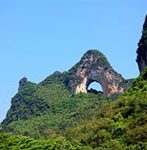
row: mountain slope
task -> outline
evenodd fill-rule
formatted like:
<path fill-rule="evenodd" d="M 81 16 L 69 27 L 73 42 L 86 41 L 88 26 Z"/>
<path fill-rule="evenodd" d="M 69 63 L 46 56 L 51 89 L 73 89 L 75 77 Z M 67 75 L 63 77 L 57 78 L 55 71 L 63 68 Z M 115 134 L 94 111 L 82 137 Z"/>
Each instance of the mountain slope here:
<path fill-rule="evenodd" d="M 136 149 L 143 150 L 147 149 L 147 91 L 147 68 L 133 83 L 132 87 L 123 95 L 116 100 L 108 103 L 104 105 L 100 108 L 100 107 L 95 108 L 93 112 L 92 110 L 91 117 L 86 120 L 81 120 L 72 126 L 69 126 L 65 128 L 64 132 L 53 132 L 56 137 L 60 139 L 60 135 L 64 136 L 67 140 L 63 142 L 54 142 L 59 144 L 57 149 L 60 149 L 64 146 L 64 142 L 70 141 L 71 144 L 67 145 L 77 150 L 88 149 L 102 150 L 103 149 L 112 150 L 116 149 L 121 150 L 129 150 Z M 8 134 L 6 135 L 1 133 L 0 140 L 0 146 L 4 148 L 8 146 L 6 141 L 12 139 L 10 146 L 18 146 L 15 141 L 18 140 L 20 144 L 27 146 L 27 140 L 31 142 L 32 140 L 34 144 L 33 147 L 35 146 L 42 145 L 42 141 L 39 140 L 33 141 L 35 139 L 30 139 L 26 137 L 26 140 L 21 140 L 21 136 L 16 137 L 16 136 Z M 23 130 L 28 123 L 23 123 L 28 120 L 21 120 L 20 124 L 18 129 L 18 122 L 14 123 L 13 129 L 19 130 Z M 79 95 L 75 98 L 84 97 L 88 95 Z M 52 138 L 50 136 L 49 144 L 51 145 Z M 34 117 L 35 125 L 38 121 Z M 48 140 L 44 140 L 43 144 L 44 143 L 48 143 Z M 53 133 L 49 128 L 50 135 Z M 34 125 L 32 121 L 29 125 Z M 88 97 L 89 101 L 92 100 L 90 97 Z M 29 149 L 33 149 L 31 146 L 31 144 Z M 61 119 L 63 121 L 66 117 Z M 52 120 L 51 122 L 57 123 Z M 87 107 L 86 110 L 90 110 Z M 45 120 L 48 122 L 50 120 Z M 30 133 L 32 132 L 30 129 Z M 37 123 L 40 124 L 40 122 Z M 37 129 L 36 130 L 37 135 Z"/>
<path fill-rule="evenodd" d="M 132 86 L 124 95 L 120 97 L 116 100 L 107 104 L 101 108 L 102 109 L 96 111 L 95 116 L 95 118 L 89 121 L 83 122 L 76 127 L 71 129 L 67 131 L 66 135 L 69 139 L 74 141 L 75 139 L 79 141 L 84 145 L 89 145 L 94 149 L 123 149 L 121 150 L 128 149 L 147 149 L 147 69 L 142 73 L 140 77 L 139 77 L 134 81 Z"/>
<path fill-rule="evenodd" d="M 18 92 L 12 100 L 12 104 L 6 118 L 2 123 L 3 128 L 7 131 L 12 132 L 16 134 L 20 134 L 27 135 L 37 138 L 42 137 L 48 138 L 53 134 L 63 132 L 65 128 L 74 126 L 81 120 L 86 120 L 91 118 L 93 113 L 95 109 L 100 107 L 106 102 L 110 101 L 110 98 L 106 97 L 101 93 L 95 94 L 91 93 L 87 94 L 81 94 L 75 95 L 67 90 L 65 86 L 61 80 L 61 73 L 56 72 L 37 85 L 28 81 Z"/>

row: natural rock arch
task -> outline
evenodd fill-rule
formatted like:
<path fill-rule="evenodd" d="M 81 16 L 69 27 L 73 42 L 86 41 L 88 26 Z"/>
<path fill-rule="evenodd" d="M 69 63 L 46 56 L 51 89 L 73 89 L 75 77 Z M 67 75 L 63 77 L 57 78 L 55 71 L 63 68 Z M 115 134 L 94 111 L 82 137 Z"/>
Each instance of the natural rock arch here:
<path fill-rule="evenodd" d="M 102 87 L 98 82 L 94 81 L 90 83 L 87 87 L 87 91 L 91 93 L 102 93 L 103 90 Z"/>
<path fill-rule="evenodd" d="M 107 60 L 107 59 L 102 53 L 97 50 L 88 50 L 81 59 L 79 63 L 77 63 L 74 67 L 69 70 L 69 75 L 67 83 L 68 83 L 68 87 L 70 90 L 71 91 L 77 94 L 80 93 L 85 93 L 89 92 L 87 91 L 89 84 L 95 81 L 97 82 L 102 86 L 103 92 L 105 95 L 109 96 L 116 93 L 123 93 L 124 89 L 124 81 L 125 81 L 123 77 L 115 71 L 113 69 Z"/>

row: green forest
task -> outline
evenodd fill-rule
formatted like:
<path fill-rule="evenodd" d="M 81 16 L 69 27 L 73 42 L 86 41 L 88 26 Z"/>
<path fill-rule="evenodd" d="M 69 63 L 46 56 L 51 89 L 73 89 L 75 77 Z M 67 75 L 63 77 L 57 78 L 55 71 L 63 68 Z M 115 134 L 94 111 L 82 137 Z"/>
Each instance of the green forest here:
<path fill-rule="evenodd" d="M 101 93 L 97 94 L 82 94 L 74 95 L 68 92 L 64 86 L 59 82 L 49 84 L 43 87 L 41 82 L 39 86 L 38 86 L 30 82 L 22 88 L 12 100 L 12 101 L 18 109 L 11 108 L 6 120 L 2 124 L 0 138 L 0 148 L 3 149 L 41 149 L 50 149 L 48 150 L 61 149 L 70 150 L 74 149 L 79 150 L 94 149 L 99 150 L 104 149 L 108 149 L 112 150 L 116 149 L 121 150 L 130 150 L 134 149 L 141 150 L 147 148 L 147 100 L 147 68 L 138 78 L 134 80 L 131 87 L 122 95 L 115 99 L 113 99 L 106 97 Z M 20 121 L 18 115 L 22 115 L 22 119 Z M 27 101 L 20 101 L 20 97 Z M 31 110 L 27 108 L 31 106 Z"/>

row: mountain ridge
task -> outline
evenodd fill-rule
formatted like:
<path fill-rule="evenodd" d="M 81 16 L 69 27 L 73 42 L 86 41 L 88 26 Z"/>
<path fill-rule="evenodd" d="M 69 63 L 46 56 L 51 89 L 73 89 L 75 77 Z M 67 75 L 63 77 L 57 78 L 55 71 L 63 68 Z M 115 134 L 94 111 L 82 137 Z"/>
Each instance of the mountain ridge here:
<path fill-rule="evenodd" d="M 88 50 L 83 56 L 79 62 L 66 72 L 60 73 L 62 72 L 57 71 L 52 74 L 38 84 L 30 82 L 25 76 L 19 82 L 18 93 L 12 98 L 11 107 L 7 114 L 6 119 L 2 123 L 2 125 L 6 126 L 11 122 L 23 119 L 28 119 L 32 116 L 41 116 L 41 114 L 49 111 L 53 111 L 54 104 L 53 100 L 57 101 L 60 97 L 62 100 L 63 95 L 61 94 L 65 93 L 68 95 L 65 99 L 73 94 L 84 93 L 88 93 L 88 87 L 91 83 L 95 81 L 101 84 L 105 96 L 109 96 L 122 94 L 129 86 L 131 84 L 130 80 L 125 80 L 121 75 L 114 71 L 107 59 L 100 51 L 96 50 Z M 57 92 L 59 87 L 62 91 Z M 92 89 L 91 92 L 95 92 Z M 58 96 L 53 96 L 56 94 Z M 86 83 L 85 81 L 86 78 Z M 23 110 L 22 108 L 23 105 Z"/>

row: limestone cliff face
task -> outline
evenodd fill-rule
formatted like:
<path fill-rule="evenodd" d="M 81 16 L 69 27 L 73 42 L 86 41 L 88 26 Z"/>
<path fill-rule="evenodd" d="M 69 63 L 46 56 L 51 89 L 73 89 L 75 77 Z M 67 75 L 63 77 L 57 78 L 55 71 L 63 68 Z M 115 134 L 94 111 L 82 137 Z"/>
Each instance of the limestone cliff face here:
<path fill-rule="evenodd" d="M 109 63 L 106 58 L 102 53 L 97 50 L 89 50 L 81 59 L 79 63 L 76 65 L 70 70 L 69 71 L 71 74 L 71 78 L 69 78 L 68 82 L 68 86 L 71 91 L 77 94 L 78 93 L 87 93 L 88 91 L 88 87 L 90 84 L 91 83 L 95 81 L 99 83 L 102 87 L 103 91 L 105 95 L 109 96 L 116 93 L 123 93 L 124 89 L 124 81 L 125 81 L 122 76 L 115 71 L 113 69 Z"/>
<path fill-rule="evenodd" d="M 138 64 L 139 70 L 141 73 L 147 65 L 147 17 L 146 15 L 145 21 L 143 27 L 142 36 L 138 44 L 137 55 L 138 53 L 137 58 L 137 60 L 136 60 Z"/>

